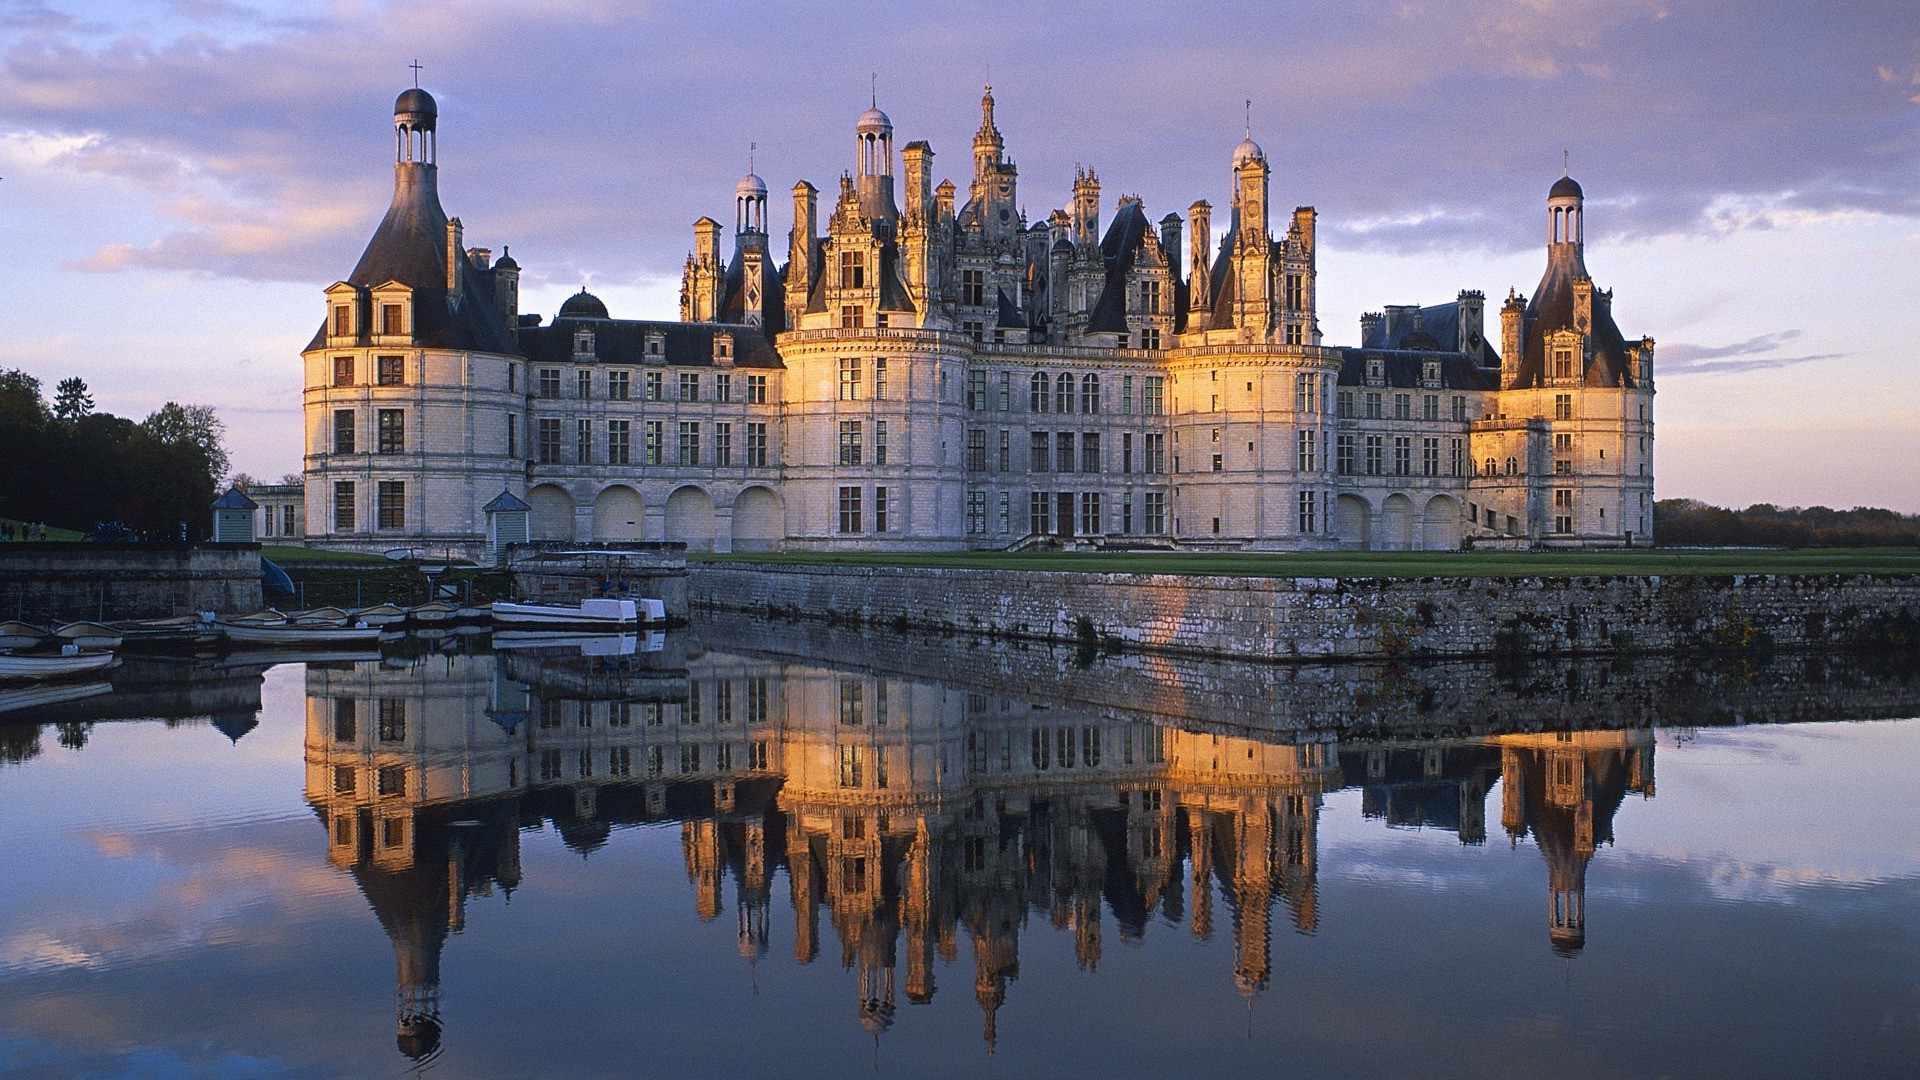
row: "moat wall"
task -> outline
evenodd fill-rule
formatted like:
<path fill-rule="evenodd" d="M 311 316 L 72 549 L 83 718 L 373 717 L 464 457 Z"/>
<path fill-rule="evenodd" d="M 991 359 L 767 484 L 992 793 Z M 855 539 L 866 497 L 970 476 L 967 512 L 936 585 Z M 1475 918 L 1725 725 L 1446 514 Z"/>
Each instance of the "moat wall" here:
<path fill-rule="evenodd" d="M 689 567 L 689 605 L 694 609 L 784 615 L 1035 640 L 1073 641 L 1167 654 L 1305 661 L 1654 653 L 1848 647 L 1867 643 L 1920 617 L 1920 577 L 1904 575 L 1603 576 L 1555 578 L 1265 578 L 707 562 Z"/>
<path fill-rule="evenodd" d="M 205 544 L 179 547 L 129 544 L 36 542 L 0 544 L 0 619 L 59 621 L 168 617 L 208 610 L 228 614 L 256 611 L 263 607 L 260 546 L 251 544 Z"/>

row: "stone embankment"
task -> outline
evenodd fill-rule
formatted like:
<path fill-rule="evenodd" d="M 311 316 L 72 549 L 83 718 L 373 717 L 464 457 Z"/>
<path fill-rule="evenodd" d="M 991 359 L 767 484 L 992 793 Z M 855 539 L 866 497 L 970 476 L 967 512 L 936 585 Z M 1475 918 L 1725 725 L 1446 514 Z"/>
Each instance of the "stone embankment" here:
<path fill-rule="evenodd" d="M 692 609 L 783 615 L 1020 639 L 1075 642 L 1162 654 L 1312 661 L 1650 653 L 1854 647 L 1913 632 L 1920 615 L 1920 575 L 1617 576 L 1506 578 L 1271 578 L 732 563 L 697 564 L 689 569 L 688 596 Z"/>
<path fill-rule="evenodd" d="M 253 544 L 207 544 L 179 546 L 77 542 L 44 542 L 28 544 L 0 544 L 0 618 L 34 621 L 108 620 L 168 617 L 210 610 L 223 613 L 247 613 L 262 608 L 261 547 Z"/>

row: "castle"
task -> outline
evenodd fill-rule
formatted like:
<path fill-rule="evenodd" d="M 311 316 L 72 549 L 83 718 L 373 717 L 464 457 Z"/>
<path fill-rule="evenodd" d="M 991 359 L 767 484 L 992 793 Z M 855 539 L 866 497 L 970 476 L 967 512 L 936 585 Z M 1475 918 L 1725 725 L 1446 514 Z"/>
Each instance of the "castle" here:
<path fill-rule="evenodd" d="M 1509 292 L 1489 341 L 1482 292 L 1364 315 L 1358 347 L 1326 346 L 1316 314 L 1316 211 L 1301 206 L 1274 227 L 1268 157 L 1249 135 L 1232 151 L 1232 194 L 1218 242 L 1209 202 L 1152 221 L 1139 197 L 1121 196 L 1104 228 L 1100 178 L 1078 169 L 1068 207 L 1029 222 L 987 89 L 966 198 L 934 176 L 932 147 L 916 140 L 895 151 L 892 121 L 875 106 L 855 122 L 855 169 L 841 176 L 823 227 L 818 189 L 797 182 L 785 265 L 771 251 L 765 182 L 749 173 L 735 189 L 732 251 L 723 254 L 723 225 L 703 216 L 684 270 L 679 322 L 619 319 L 583 289 L 547 320 L 519 311 L 519 263 L 467 243 L 437 197 L 437 103 L 418 87 L 396 100 L 394 201 L 351 274 L 326 289 L 327 316 L 305 351 L 305 527 L 310 545 L 365 550 L 424 545 L 478 556 L 487 542 L 489 508 L 526 508 L 533 540 L 681 540 L 694 550 L 991 549 L 1050 544 L 1265 550 L 1632 546 L 1651 542 L 1653 340 L 1626 341 L 1583 263 L 1583 190 L 1569 177 L 1550 188 L 1548 266 L 1531 299 Z"/>

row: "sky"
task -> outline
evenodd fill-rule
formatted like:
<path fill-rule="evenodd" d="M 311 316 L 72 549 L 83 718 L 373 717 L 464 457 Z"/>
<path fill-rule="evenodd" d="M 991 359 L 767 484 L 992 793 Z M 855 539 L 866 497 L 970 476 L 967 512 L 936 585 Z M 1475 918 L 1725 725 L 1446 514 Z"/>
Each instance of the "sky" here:
<path fill-rule="evenodd" d="M 730 221 L 731 187 L 752 161 L 769 186 L 776 255 L 791 221 L 786 193 L 801 178 L 826 191 L 853 162 L 852 123 L 874 93 L 895 124 L 897 143 L 930 140 L 937 174 L 965 188 L 982 84 L 990 80 L 1029 218 L 1067 204 L 1076 165 L 1098 169 L 1108 218 L 1119 195 L 1140 195 L 1152 217 L 1229 200 L 1231 151 L 1248 125 L 1270 158 L 1274 206 L 1314 205 L 1320 217 L 1319 314 L 1327 345 L 1356 344 L 1360 313 L 1394 303 L 1442 303 L 1463 289 L 1531 292 L 1545 264 L 1546 190 L 1567 166 L 1587 191 L 1587 264 L 1627 336 L 1656 339 L 1657 497 L 1920 510 L 1920 22 L 1916 3 L 1567 0 L 1266 3 L 675 4 L 577 0 L 288 0 L 0 0 L 0 233 L 10 269 L 0 319 L 0 364 L 54 382 L 78 374 L 101 409 L 140 418 L 170 399 L 214 405 L 225 420 L 235 468 L 270 480 L 300 467 L 301 350 L 322 320 L 323 288 L 348 274 L 391 196 L 392 98 L 415 77 L 440 101 L 441 198 L 473 246 L 511 247 L 523 270 L 523 310 L 548 313 L 584 285 L 621 317 L 677 318 L 678 276 L 699 215 Z"/>

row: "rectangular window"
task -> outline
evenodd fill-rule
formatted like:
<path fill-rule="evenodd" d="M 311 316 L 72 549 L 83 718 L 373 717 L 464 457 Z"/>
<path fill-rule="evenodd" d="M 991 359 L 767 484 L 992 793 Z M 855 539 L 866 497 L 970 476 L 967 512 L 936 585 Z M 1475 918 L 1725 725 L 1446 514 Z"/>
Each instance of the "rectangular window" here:
<path fill-rule="evenodd" d="M 1082 535 L 1089 536 L 1099 535 L 1105 531 L 1103 524 L 1103 507 L 1102 494 L 1098 492 L 1083 492 L 1080 497 L 1080 531 Z"/>
<path fill-rule="evenodd" d="M 1121 434 L 1121 474 L 1131 474 L 1133 470 L 1134 435 L 1130 431 Z"/>
<path fill-rule="evenodd" d="M 1411 437 L 1400 436 L 1394 438 L 1394 469 L 1395 475 L 1404 476 L 1410 475 L 1412 471 L 1411 458 Z"/>
<path fill-rule="evenodd" d="M 1338 417 L 1350 419 L 1354 417 L 1354 399 L 1351 391 L 1339 391 L 1336 399 Z"/>
<path fill-rule="evenodd" d="M 505 417 L 506 425 L 506 440 L 507 448 L 506 453 L 508 457 L 518 457 L 518 451 L 517 447 L 519 426 L 518 416 L 514 414 L 509 414 Z"/>
<path fill-rule="evenodd" d="M 405 796 L 405 766 L 382 766 L 376 772 L 377 795 L 383 798 L 400 798 Z M 403 842 L 404 824 L 394 820 L 383 821 L 383 842 L 388 846 L 397 846 Z M 401 826 L 399 832 L 394 829 L 395 825 Z"/>
<path fill-rule="evenodd" d="M 405 742 L 407 729 L 406 700 L 396 698 L 383 698 L 378 701 L 378 719 L 377 736 L 380 742 L 389 743 Z"/>
<path fill-rule="evenodd" d="M 748 375 L 746 379 L 747 387 L 747 404 L 767 404 L 767 377 L 763 375 Z"/>
<path fill-rule="evenodd" d="M 1131 415 L 1134 410 L 1134 376 L 1125 374 L 1122 378 L 1121 411 L 1123 415 Z"/>
<path fill-rule="evenodd" d="M 839 488 L 839 531 L 842 535 L 862 532 L 862 489 L 857 486 L 844 486 Z"/>
<path fill-rule="evenodd" d="M 1462 439 L 1454 438 L 1450 440 L 1449 476 L 1461 476 L 1464 470 L 1464 444 Z"/>
<path fill-rule="evenodd" d="M 732 447 L 731 423 L 717 421 L 714 425 L 714 449 L 713 464 L 717 467 L 731 467 Z"/>
<path fill-rule="evenodd" d="M 967 269 L 962 271 L 962 303 L 967 306 L 980 307 L 985 305 L 985 286 L 984 271 L 977 269 Z"/>
<path fill-rule="evenodd" d="M 873 457 L 873 464 L 877 466 L 883 466 L 887 464 L 887 426 L 885 420 L 876 420 L 874 424 Z"/>
<path fill-rule="evenodd" d="M 1143 459 L 1143 471 L 1148 474 L 1162 474 L 1166 472 L 1165 433 L 1145 433 L 1144 438 Z"/>
<path fill-rule="evenodd" d="M 332 336 L 338 337 L 349 336 L 352 332 L 352 324 L 351 307 L 344 305 L 333 307 Z"/>
<path fill-rule="evenodd" d="M 839 785 L 843 788 L 860 788 L 863 784 L 863 771 L 860 747 L 852 745 L 839 747 Z M 860 885 L 864 886 L 864 859 L 846 859 L 849 864 L 859 863 L 860 871 L 857 875 L 851 874 L 845 875 L 850 879 L 858 877 Z"/>
<path fill-rule="evenodd" d="M 582 419 L 576 421 L 576 439 L 577 461 L 582 464 L 590 464 L 593 460 L 593 447 L 592 424 L 590 420 Z"/>
<path fill-rule="evenodd" d="M 840 310 L 840 328 L 845 329 L 861 329 L 864 325 L 864 309 L 857 305 L 843 305 Z"/>
<path fill-rule="evenodd" d="M 1070 432 L 1057 432 L 1056 437 L 1055 468 L 1057 472 L 1070 473 L 1075 471 L 1074 434 Z"/>
<path fill-rule="evenodd" d="M 333 699 L 334 727 L 334 742 L 351 743 L 357 740 L 357 701 L 352 698 L 343 697 Z"/>
<path fill-rule="evenodd" d="M 843 466 L 857 466 L 861 464 L 862 454 L 861 441 L 861 421 L 840 421 L 839 426 L 839 463 Z"/>
<path fill-rule="evenodd" d="M 1423 395 L 1423 419 L 1431 421 L 1439 420 L 1439 400 L 1438 395 Z"/>
<path fill-rule="evenodd" d="M 1164 414 L 1165 376 L 1145 376 L 1144 381 L 1142 411 L 1144 415 L 1154 416 Z"/>
<path fill-rule="evenodd" d="M 1131 535 L 1134 531 L 1134 512 L 1133 493 L 1129 491 L 1122 494 L 1121 515 L 1121 533 Z"/>
<path fill-rule="evenodd" d="M 699 465 L 700 425 L 696 422 L 678 422 L 678 465 L 690 467 Z"/>
<path fill-rule="evenodd" d="M 1342 475 L 1350 475 L 1354 473 L 1355 441 L 1355 436 L 1348 434 L 1342 434 L 1337 437 L 1336 444 L 1336 471 Z"/>
<path fill-rule="evenodd" d="M 356 501 L 355 484 L 351 481 L 335 481 L 334 486 L 333 510 L 334 532 L 345 533 L 354 531 L 356 519 Z"/>
<path fill-rule="evenodd" d="M 1366 409 L 1366 419 L 1383 419 L 1382 396 L 1379 392 L 1368 392 L 1365 399 Z"/>
<path fill-rule="evenodd" d="M 400 481 L 380 481 L 377 490 L 378 505 L 377 510 L 378 514 L 377 527 L 384 530 L 404 528 L 404 497 L 405 483 Z"/>
<path fill-rule="evenodd" d="M 1367 436 L 1365 440 L 1365 470 L 1367 475 L 1381 475 L 1384 471 L 1384 463 L 1383 440 L 1382 436 Z"/>
<path fill-rule="evenodd" d="M 1143 497 L 1144 533 L 1151 535 L 1158 535 L 1166 532 L 1166 519 L 1165 494 L 1161 492 L 1146 492 Z"/>
<path fill-rule="evenodd" d="M 1030 436 L 1030 456 L 1029 471 L 1033 473 L 1044 473 L 1050 471 L 1050 435 L 1045 432 L 1032 432 Z"/>
<path fill-rule="evenodd" d="M 1574 369 L 1573 350 L 1563 348 L 1554 350 L 1553 363 L 1553 377 L 1557 379 L 1571 379 L 1574 375 Z"/>
<path fill-rule="evenodd" d="M 1423 438 L 1422 455 L 1422 475 L 1430 477 L 1440 476 L 1440 454 L 1438 438 Z"/>
<path fill-rule="evenodd" d="M 1297 471 L 1310 472 L 1316 468 L 1315 459 L 1316 440 L 1313 430 L 1302 428 L 1296 432 L 1296 462 L 1295 467 Z"/>
<path fill-rule="evenodd" d="M 987 509 L 986 492 L 970 490 L 967 494 L 967 532 L 971 535 L 979 535 L 986 532 Z"/>
<path fill-rule="evenodd" d="M 389 409 L 379 409 L 377 415 L 378 454 L 399 454 L 405 451 L 405 410 Z"/>
<path fill-rule="evenodd" d="M 847 401 L 858 400 L 860 388 L 860 362 L 858 358 L 847 357 L 840 360 L 839 400 Z"/>
<path fill-rule="evenodd" d="M 542 368 L 537 371 L 536 396 L 542 398 L 558 398 L 560 394 L 560 370 L 556 368 Z"/>
<path fill-rule="evenodd" d="M 1451 410 L 1452 420 L 1456 422 L 1465 422 L 1467 418 L 1466 413 L 1466 397 L 1456 395 L 1451 398 Z"/>
<path fill-rule="evenodd" d="M 967 431 L 966 461 L 968 470 L 975 472 L 984 472 L 987 467 L 987 450 L 986 431 L 976 429 Z"/>
<path fill-rule="evenodd" d="M 732 399 L 732 373 L 721 372 L 715 374 L 715 389 L 714 400 L 721 403 L 730 403 Z"/>
<path fill-rule="evenodd" d="M 1011 376 L 1010 372 L 1003 371 L 998 374 L 996 407 L 998 411 L 1009 411 L 1011 407 Z"/>
<path fill-rule="evenodd" d="M 1029 533 L 1043 535 L 1052 533 L 1051 518 L 1052 499 L 1050 493 L 1036 491 L 1029 494 Z"/>
<path fill-rule="evenodd" d="M 614 420 L 608 422 L 608 464 L 624 465 L 630 463 L 631 449 L 630 420 Z"/>
<path fill-rule="evenodd" d="M 354 768 L 349 765 L 336 765 L 333 770 L 332 790 L 337 795 L 353 795 L 356 790 L 356 774 Z"/>
<path fill-rule="evenodd" d="M 1030 379 L 1030 397 L 1029 408 L 1032 413 L 1047 413 L 1049 406 L 1049 379 L 1043 372 L 1035 372 Z"/>
<path fill-rule="evenodd" d="M 1411 419 L 1411 395 L 1404 393 L 1394 395 L 1394 419 L 1399 420 L 1406 420 Z"/>
<path fill-rule="evenodd" d="M 283 526 L 281 535 L 290 537 L 295 535 L 296 529 L 295 507 L 290 505 L 282 508 L 283 514 Z"/>
<path fill-rule="evenodd" d="M 768 462 L 767 435 L 767 425 L 763 422 L 747 422 L 746 466 L 756 468 L 765 468 Z"/>
<path fill-rule="evenodd" d="M 966 407 L 970 410 L 981 411 L 987 408 L 987 373 L 983 370 L 970 370 L 967 377 L 967 390 Z"/>
<path fill-rule="evenodd" d="M 382 318 L 382 333 L 388 335 L 398 335 L 404 333 L 404 319 L 402 306 L 397 304 L 385 304 L 381 306 Z"/>
<path fill-rule="evenodd" d="M 376 361 L 376 376 L 377 384 L 383 386 L 395 386 L 404 384 L 403 365 L 403 358 L 399 356 L 379 356 Z"/>
<path fill-rule="evenodd" d="M 1092 415 L 1100 412 L 1101 397 L 1099 377 L 1093 373 L 1082 376 L 1081 383 L 1080 410 L 1083 414 Z"/>
<path fill-rule="evenodd" d="M 1555 420 L 1569 420 L 1573 419 L 1572 400 L 1572 394 L 1557 394 L 1555 398 Z"/>
<path fill-rule="evenodd" d="M 1216 453 L 1211 456 L 1211 471 L 1216 473 L 1223 472 L 1223 454 Z"/>
<path fill-rule="evenodd" d="M 698 372 L 680 372 L 679 377 L 679 400 L 687 402 L 694 402 L 700 400 L 700 377 Z"/>
<path fill-rule="evenodd" d="M 1299 274 L 1287 274 L 1285 278 L 1285 298 L 1286 306 L 1289 310 L 1298 311 L 1304 307 L 1304 290 L 1303 276 Z"/>
<path fill-rule="evenodd" d="M 581 369 L 576 371 L 576 397 L 582 400 L 591 399 L 592 375 L 591 370 Z"/>
<path fill-rule="evenodd" d="M 1098 473 L 1102 471 L 1102 457 L 1099 432 L 1086 432 L 1081 435 L 1081 473 Z"/>
<path fill-rule="evenodd" d="M 540 463 L 545 464 L 558 463 L 561 459 L 561 439 L 560 420 L 556 418 L 542 418 L 537 420 L 537 457 Z"/>
<path fill-rule="evenodd" d="M 355 454 L 356 413 L 353 409 L 335 410 L 333 417 L 333 451 L 337 454 Z"/>
<path fill-rule="evenodd" d="M 1316 512 L 1317 502 L 1313 491 L 1302 491 L 1298 493 L 1297 532 L 1304 534 L 1311 534 L 1317 531 L 1316 524 Z"/>
<path fill-rule="evenodd" d="M 1159 349 L 1161 345 L 1161 333 L 1159 328 L 1154 326 L 1141 327 L 1138 336 L 1138 347 L 1142 349 Z"/>
<path fill-rule="evenodd" d="M 873 359 L 873 376 L 872 397 L 876 400 L 884 399 L 887 394 L 887 376 L 888 370 L 886 358 L 881 357 Z"/>
<path fill-rule="evenodd" d="M 630 396 L 631 372 L 622 370 L 609 371 L 607 376 L 608 398 L 612 400 L 628 400 Z"/>
<path fill-rule="evenodd" d="M 663 421 L 645 421 L 644 465 L 659 465 L 663 463 L 665 430 Z"/>
<path fill-rule="evenodd" d="M 1297 413 L 1304 414 L 1313 413 L 1315 377 L 1308 374 L 1298 374 L 1296 378 L 1296 397 L 1295 408 Z"/>
<path fill-rule="evenodd" d="M 1574 492 L 1570 489 L 1555 489 L 1553 493 L 1554 519 L 1554 532 L 1559 533 L 1572 533 L 1574 529 Z"/>
<path fill-rule="evenodd" d="M 999 433 L 997 470 L 1003 473 L 1011 471 L 1011 432 L 1002 429 Z"/>
<path fill-rule="evenodd" d="M 333 385 L 337 387 L 353 386 L 355 381 L 355 362 L 352 356 L 334 357 L 333 364 Z"/>
<path fill-rule="evenodd" d="M 839 263 L 840 273 L 839 287 L 845 289 L 857 289 L 866 287 L 864 257 L 864 252 L 856 251 L 844 251 L 840 254 Z"/>
<path fill-rule="evenodd" d="M 874 487 L 873 508 L 874 532 L 884 532 L 888 530 L 889 493 L 887 487 L 881 486 Z"/>
<path fill-rule="evenodd" d="M 644 400 L 655 402 L 663 400 L 663 373 L 658 371 L 646 371 L 644 375 Z"/>

